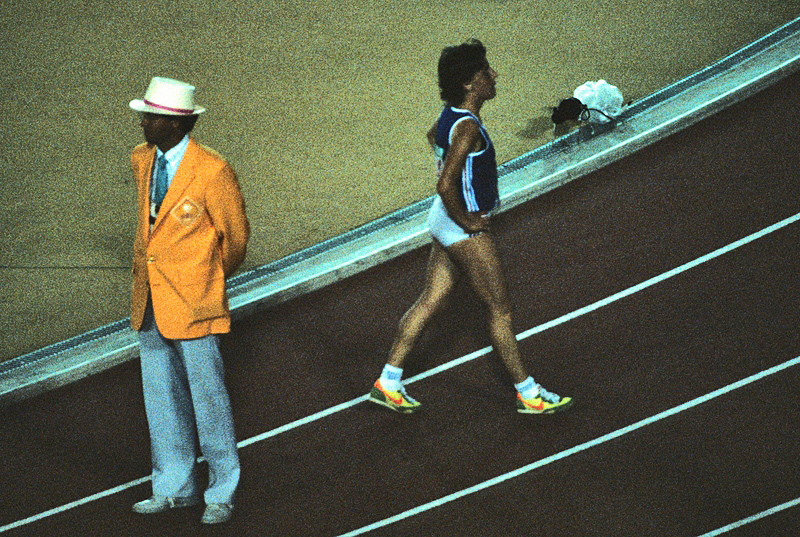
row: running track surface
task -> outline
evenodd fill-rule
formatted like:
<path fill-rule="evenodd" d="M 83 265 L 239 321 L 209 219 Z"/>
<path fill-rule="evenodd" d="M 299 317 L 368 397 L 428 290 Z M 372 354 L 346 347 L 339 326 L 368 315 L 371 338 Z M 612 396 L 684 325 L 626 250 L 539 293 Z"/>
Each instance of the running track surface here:
<path fill-rule="evenodd" d="M 149 481 L 3 532 L 7 535 L 179 536 L 214 535 L 334 536 L 351 532 L 401 513 L 410 515 L 366 534 L 386 536 L 700 536 L 721 528 L 730 536 L 795 536 L 800 525 L 800 506 L 791 506 L 749 523 L 727 526 L 800 497 L 799 366 L 789 361 L 800 355 L 799 222 L 786 225 L 728 251 L 717 251 L 800 212 L 800 184 L 797 180 L 800 107 L 799 74 L 687 130 L 517 208 L 497 220 L 496 226 L 514 303 L 517 333 L 533 329 L 519 344 L 536 378 L 550 389 L 576 398 L 568 413 L 545 417 L 516 415 L 512 387 L 492 352 L 410 383 L 408 390 L 425 404 L 424 413 L 404 417 L 360 400 L 381 369 L 399 317 L 415 298 L 422 282 L 428 247 L 239 323 L 223 342 L 238 434 L 242 441 L 273 431 L 241 448 L 243 475 L 234 520 L 222 527 L 200 527 L 200 507 L 147 517 L 130 513 L 131 504 L 150 495 Z M 150 455 L 136 360 L 5 410 L 0 425 L 0 527 L 147 476 Z M 482 312 L 465 286 L 423 339 L 406 372 L 409 378 L 488 346 Z M 542 325 L 661 275 L 657 282 L 539 330 Z M 348 401 L 340 411 L 279 431 L 272 430 Z M 706 262 L 671 272 L 701 257 Z M 494 486 L 477 486 L 502 475 Z"/>

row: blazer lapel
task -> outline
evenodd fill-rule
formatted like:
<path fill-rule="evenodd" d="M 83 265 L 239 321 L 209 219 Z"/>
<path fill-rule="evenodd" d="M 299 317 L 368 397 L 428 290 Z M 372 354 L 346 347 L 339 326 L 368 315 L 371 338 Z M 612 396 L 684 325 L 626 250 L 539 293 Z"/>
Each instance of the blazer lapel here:
<path fill-rule="evenodd" d="M 142 222 L 143 228 L 142 232 L 144 237 L 149 237 L 151 232 L 149 223 L 150 211 L 150 191 L 152 175 L 156 151 L 156 147 L 153 145 L 151 150 L 147 152 L 146 161 L 140 183 L 140 187 L 138 192 L 139 198 L 139 210 L 144 214 L 141 214 L 140 222 Z"/>
<path fill-rule="evenodd" d="M 183 193 L 186 189 L 196 177 L 195 170 L 199 148 L 193 138 L 190 138 L 187 148 L 165 196 L 153 227 L 153 232 L 157 228 L 169 212 L 178 202 L 182 197 Z"/>

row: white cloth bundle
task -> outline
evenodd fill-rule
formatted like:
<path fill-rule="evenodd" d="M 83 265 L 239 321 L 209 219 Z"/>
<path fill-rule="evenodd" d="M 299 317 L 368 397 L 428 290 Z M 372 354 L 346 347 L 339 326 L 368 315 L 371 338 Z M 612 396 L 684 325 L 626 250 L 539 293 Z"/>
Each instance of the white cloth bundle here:
<path fill-rule="evenodd" d="M 625 107 L 623 97 L 621 92 L 616 86 L 612 85 L 601 79 L 597 81 L 588 81 L 574 90 L 573 96 L 590 109 L 588 121 L 596 123 L 606 123 L 611 120 L 607 117 L 615 118 L 624 111 Z M 602 114 L 595 111 L 600 110 Z"/>

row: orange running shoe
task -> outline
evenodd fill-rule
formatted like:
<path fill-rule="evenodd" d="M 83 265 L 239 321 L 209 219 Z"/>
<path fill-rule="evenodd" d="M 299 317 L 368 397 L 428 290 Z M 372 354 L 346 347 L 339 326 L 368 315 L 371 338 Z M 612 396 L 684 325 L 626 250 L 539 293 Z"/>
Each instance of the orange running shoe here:
<path fill-rule="evenodd" d="M 375 383 L 370 393 L 369 398 L 370 401 L 388 408 L 394 411 L 402 413 L 412 413 L 420 410 L 422 405 L 407 394 L 404 387 L 401 387 L 399 391 L 386 390 L 381 383 L 379 378 Z"/>
<path fill-rule="evenodd" d="M 549 414 L 568 409 L 572 404 L 572 397 L 562 397 L 546 390 L 540 385 L 539 388 L 539 393 L 536 397 L 528 399 L 523 398 L 521 394 L 517 392 L 517 412 L 525 414 Z"/>

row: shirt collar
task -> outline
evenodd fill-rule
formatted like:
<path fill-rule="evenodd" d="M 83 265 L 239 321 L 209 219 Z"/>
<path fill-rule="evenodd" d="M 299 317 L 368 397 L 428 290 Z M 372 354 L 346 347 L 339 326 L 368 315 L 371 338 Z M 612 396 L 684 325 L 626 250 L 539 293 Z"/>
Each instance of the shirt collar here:
<path fill-rule="evenodd" d="M 166 159 L 169 166 L 177 167 L 181 160 L 188 146 L 190 138 L 189 134 L 186 134 L 180 142 L 166 152 L 163 152 L 157 147 L 157 157 L 164 156 Z"/>

